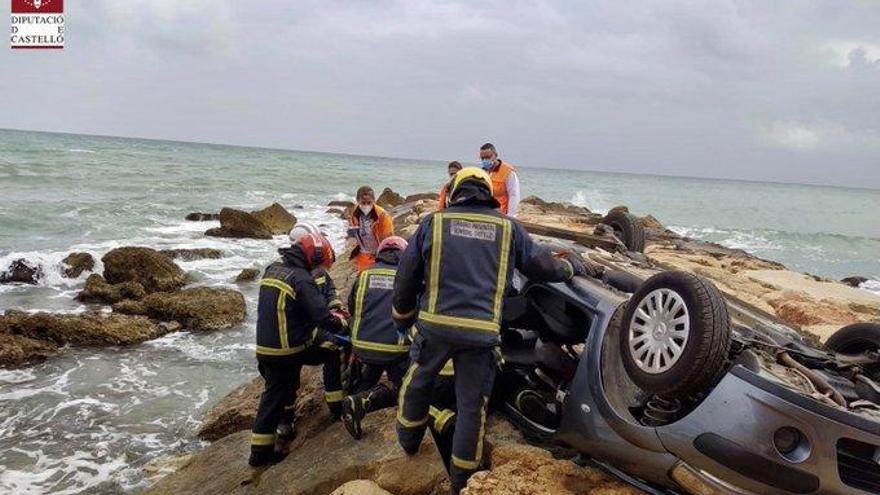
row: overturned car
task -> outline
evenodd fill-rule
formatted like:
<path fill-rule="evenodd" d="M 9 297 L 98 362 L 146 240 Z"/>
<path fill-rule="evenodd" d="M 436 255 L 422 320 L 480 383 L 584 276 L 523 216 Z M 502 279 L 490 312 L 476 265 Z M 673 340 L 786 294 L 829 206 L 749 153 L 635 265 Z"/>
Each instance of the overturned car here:
<path fill-rule="evenodd" d="M 727 300 L 710 281 L 686 272 L 660 272 L 643 281 L 625 273 L 608 270 L 601 280 L 581 278 L 567 284 L 523 284 L 506 301 L 499 374 L 494 395 L 497 407 L 528 436 L 539 441 L 564 443 L 624 480 L 652 493 L 688 492 L 698 494 L 831 494 L 880 493 L 880 325 L 858 324 L 841 329 L 821 348 L 754 308 L 734 300 Z"/>

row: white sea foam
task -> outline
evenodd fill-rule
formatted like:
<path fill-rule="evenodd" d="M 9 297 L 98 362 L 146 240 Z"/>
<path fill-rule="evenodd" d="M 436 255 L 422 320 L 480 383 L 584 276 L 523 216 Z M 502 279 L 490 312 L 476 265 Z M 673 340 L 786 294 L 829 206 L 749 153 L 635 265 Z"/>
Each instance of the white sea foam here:
<path fill-rule="evenodd" d="M 593 212 L 604 215 L 615 205 L 599 191 L 595 189 L 583 190 L 583 189 L 575 192 L 570 201 L 573 205 L 584 207 Z"/>
<path fill-rule="evenodd" d="M 96 151 L 87 149 L 83 149 L 74 148 L 70 149 L 64 150 L 71 153 L 96 153 Z"/>
<path fill-rule="evenodd" d="M 860 288 L 866 290 L 875 294 L 880 295 L 880 280 L 876 279 L 870 279 L 860 284 Z"/>

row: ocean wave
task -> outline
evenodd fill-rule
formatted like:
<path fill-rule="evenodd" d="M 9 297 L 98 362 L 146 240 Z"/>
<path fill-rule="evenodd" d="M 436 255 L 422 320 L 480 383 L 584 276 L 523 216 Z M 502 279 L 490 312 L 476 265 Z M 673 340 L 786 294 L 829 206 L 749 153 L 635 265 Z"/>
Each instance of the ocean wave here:
<path fill-rule="evenodd" d="M 584 207 L 592 212 L 604 215 L 616 205 L 602 193 L 594 188 L 587 190 L 580 190 L 576 191 L 569 201 L 574 205 Z"/>
<path fill-rule="evenodd" d="M 86 153 L 90 154 L 92 153 L 96 153 L 96 151 L 87 149 L 83 149 L 73 148 L 71 149 L 67 149 L 64 151 L 71 153 Z"/>
<path fill-rule="evenodd" d="M 876 279 L 870 279 L 860 284 L 860 288 L 873 293 L 880 296 L 880 280 Z"/>

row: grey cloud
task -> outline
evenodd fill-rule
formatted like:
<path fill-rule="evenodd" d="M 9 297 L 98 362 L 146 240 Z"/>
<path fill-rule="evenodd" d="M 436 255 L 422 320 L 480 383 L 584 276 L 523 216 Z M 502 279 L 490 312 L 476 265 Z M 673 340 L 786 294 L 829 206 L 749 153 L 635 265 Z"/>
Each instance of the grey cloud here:
<path fill-rule="evenodd" d="M 609 1 L 573 2 L 535 1 L 444 2 L 427 0 L 262 2 L 141 0 L 126 1 L 96 0 L 68 4 L 68 47 L 58 54 L 0 52 L 3 74 L 0 127 L 98 133 L 435 159 L 474 158 L 476 145 L 490 138 L 506 156 L 522 165 L 840 184 L 880 187 L 880 91 L 880 6 L 872 2 L 650 1 L 636 3 Z"/>

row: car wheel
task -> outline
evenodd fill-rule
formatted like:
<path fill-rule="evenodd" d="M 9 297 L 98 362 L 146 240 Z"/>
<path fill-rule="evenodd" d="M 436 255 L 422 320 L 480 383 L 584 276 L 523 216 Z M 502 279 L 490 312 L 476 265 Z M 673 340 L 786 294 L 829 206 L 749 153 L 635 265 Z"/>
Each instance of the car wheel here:
<path fill-rule="evenodd" d="M 645 245 L 645 233 L 644 228 L 640 220 L 630 213 L 620 210 L 613 210 L 603 218 L 602 223 L 610 227 L 613 231 L 615 235 L 626 247 L 629 251 L 636 252 L 643 252 Z"/>
<path fill-rule="evenodd" d="M 649 393 L 671 398 L 687 397 L 705 390 L 716 382 L 726 369 L 731 341 L 731 324 L 724 299 L 719 290 L 708 280 L 690 273 L 675 271 L 668 271 L 653 276 L 644 283 L 628 302 L 623 318 L 620 334 L 621 357 L 627 373 L 635 384 Z"/>
<path fill-rule="evenodd" d="M 850 355 L 856 355 L 871 351 L 880 351 L 880 324 L 872 323 L 856 323 L 844 327 L 835 332 L 826 342 L 825 347 L 830 351 Z M 870 376 L 875 379 L 880 379 L 880 361 L 873 366 L 873 369 L 867 370 Z"/>

